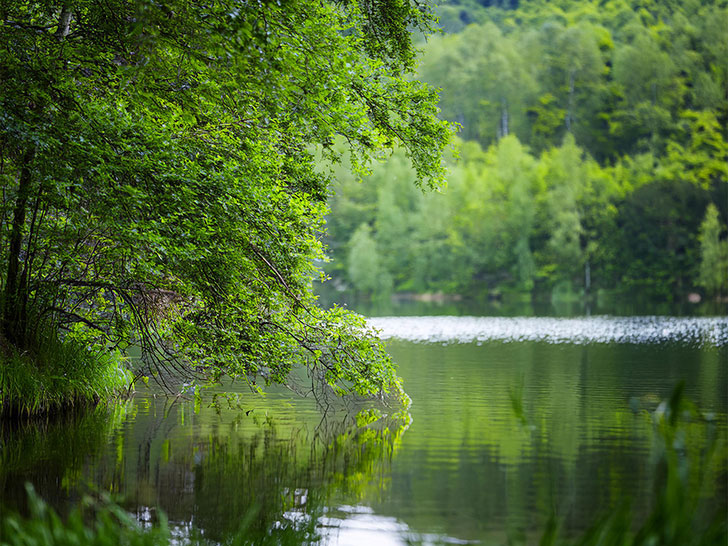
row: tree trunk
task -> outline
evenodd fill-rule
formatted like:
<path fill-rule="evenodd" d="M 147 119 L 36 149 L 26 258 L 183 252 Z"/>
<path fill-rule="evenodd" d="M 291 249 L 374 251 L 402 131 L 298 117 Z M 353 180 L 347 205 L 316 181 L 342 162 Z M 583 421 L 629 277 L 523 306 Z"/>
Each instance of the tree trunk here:
<path fill-rule="evenodd" d="M 70 8 L 67 3 L 64 3 L 61 12 L 59 16 L 59 21 L 57 29 L 55 35 L 59 40 L 63 40 L 69 34 L 70 30 L 70 24 L 72 16 L 72 12 Z"/>
<path fill-rule="evenodd" d="M 35 154 L 35 150 L 31 149 L 26 152 L 23 158 L 19 176 L 18 191 L 13 216 L 8 255 L 8 265 L 3 305 L 3 311 L 2 330 L 5 337 L 19 348 L 24 348 L 26 341 L 27 318 L 23 311 L 26 307 L 23 300 L 27 297 L 25 289 L 19 281 L 23 235 L 26 217 L 26 211 L 31 189 L 31 164 Z"/>
<path fill-rule="evenodd" d="M 567 112 L 565 121 L 566 123 L 566 128 L 567 132 L 572 133 L 573 115 L 573 107 L 575 84 L 575 71 L 576 70 L 572 69 L 569 74 L 569 82 L 568 103 Z"/>
<path fill-rule="evenodd" d="M 508 106 L 505 98 L 502 98 L 501 126 L 501 131 L 502 137 L 508 136 L 509 132 Z"/>

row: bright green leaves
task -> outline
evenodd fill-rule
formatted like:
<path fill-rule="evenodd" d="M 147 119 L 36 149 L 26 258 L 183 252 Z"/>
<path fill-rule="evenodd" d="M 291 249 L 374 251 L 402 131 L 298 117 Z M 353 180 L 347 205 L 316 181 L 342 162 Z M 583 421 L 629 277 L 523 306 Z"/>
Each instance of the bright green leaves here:
<path fill-rule="evenodd" d="M 669 142 L 667 149 L 667 159 L 663 176 L 670 178 L 687 180 L 705 189 L 709 189 L 713 185 L 728 182 L 728 141 L 723 134 L 715 112 L 707 111 L 694 112 L 689 110 L 682 113 L 683 129 L 686 135 L 687 145 L 683 146 L 680 142 Z"/>
<path fill-rule="evenodd" d="M 582 158 L 583 152 L 576 146 L 572 136 L 568 134 L 561 148 L 555 148 L 544 154 L 539 166 L 540 174 L 544 179 L 547 190 L 546 199 L 547 221 L 549 238 L 546 248 L 549 264 L 558 264 L 559 277 L 571 276 L 582 269 L 584 258 L 582 254 L 582 222 L 579 206 L 579 194 L 586 176 L 586 165 Z"/>
<path fill-rule="evenodd" d="M 415 65 L 416 50 L 413 45 L 411 30 L 416 30 L 428 34 L 434 29 L 434 13 L 428 4 L 406 0 L 384 0 L 380 1 L 364 0 L 337 0 L 337 4 L 343 6 L 352 24 L 352 29 L 359 37 L 361 46 L 369 57 L 382 59 L 390 71 L 398 75 L 400 71 L 410 71 Z"/>
<path fill-rule="evenodd" d="M 347 3 L 266 2 L 258 3 L 215 1 L 199 6 L 180 0 L 163 3 L 116 0 L 110 3 L 76 2 L 64 37 L 53 33 L 63 19 L 57 7 L 25 2 L 4 10 L 0 43 L 0 144 L 4 160 L 1 182 L 8 199 L 1 212 L 3 249 L 15 205 L 26 213 L 17 224 L 21 250 L 2 257 L 0 272 L 13 260 L 21 265 L 25 310 L 57 330 L 89 330 L 88 342 L 100 347 L 139 344 L 150 373 L 166 380 L 170 372 L 243 377 L 283 383 L 297 363 L 341 392 L 380 393 L 394 380 L 391 363 L 361 320 L 339 310 L 325 313 L 317 309 L 310 290 L 315 261 L 325 258 L 320 240 L 329 180 L 317 170 L 311 150 L 322 146 L 333 160 L 342 154 L 330 145 L 339 136 L 362 163 L 399 144 L 412 159 L 419 183 L 436 187 L 444 176 L 440 155 L 450 134 L 449 125 L 437 119 L 434 93 L 421 84 L 404 79 L 414 66 L 410 27 L 427 28 L 427 12 L 406 1 Z M 15 200 L 24 158 L 33 156 L 25 197 Z"/>
<path fill-rule="evenodd" d="M 711 203 L 706 209 L 705 216 L 701 224 L 698 239 L 700 246 L 700 262 L 698 284 L 704 288 L 710 295 L 719 295 L 728 293 L 728 237 L 721 238 L 725 231 L 725 223 L 721 221 L 717 207 Z"/>
<path fill-rule="evenodd" d="M 391 280 L 385 281 L 386 273 L 379 264 L 380 256 L 376 242 L 371 235 L 371 227 L 363 222 L 352 235 L 348 243 L 349 248 L 347 273 L 356 291 L 368 295 L 373 293 L 386 294 L 391 287 Z"/>

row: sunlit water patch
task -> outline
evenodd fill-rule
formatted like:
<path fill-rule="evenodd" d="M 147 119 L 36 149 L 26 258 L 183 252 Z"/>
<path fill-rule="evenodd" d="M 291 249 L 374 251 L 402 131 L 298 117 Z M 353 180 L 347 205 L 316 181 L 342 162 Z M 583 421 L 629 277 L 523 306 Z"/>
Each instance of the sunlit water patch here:
<path fill-rule="evenodd" d="M 441 317 L 381 317 L 369 319 L 369 324 L 379 330 L 382 339 L 397 339 L 416 342 L 485 342 L 494 341 L 509 342 L 540 341 L 550 343 L 588 344 L 593 343 L 624 343 L 641 344 L 664 343 L 681 343 L 702 346 L 708 345 L 721 346 L 728 345 L 728 317 L 676 317 L 654 316 L 621 317 L 603 316 L 568 318 L 538 317 Z"/>
<path fill-rule="evenodd" d="M 481 541 L 465 540 L 450 536 L 440 534 L 415 532 L 405 523 L 394 517 L 376 514 L 373 509 L 365 505 L 348 506 L 344 505 L 330 511 L 326 516 L 319 518 L 318 524 L 323 546 L 356 546 L 374 544 L 381 546 L 409 546 L 417 544 L 423 546 L 444 545 L 448 544 L 459 545 L 476 544 Z"/>

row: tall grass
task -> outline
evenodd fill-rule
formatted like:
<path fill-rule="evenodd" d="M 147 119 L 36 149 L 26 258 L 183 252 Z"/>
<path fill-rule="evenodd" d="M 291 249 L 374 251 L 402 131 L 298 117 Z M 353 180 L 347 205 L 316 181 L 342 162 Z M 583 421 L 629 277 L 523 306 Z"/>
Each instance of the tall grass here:
<path fill-rule="evenodd" d="M 97 499 L 86 496 L 67 518 L 63 518 L 36 494 L 32 485 L 26 484 L 28 498 L 29 516 L 24 518 L 16 513 L 4 515 L 0 520 L 0 546 L 166 546 L 173 544 L 188 546 L 210 546 L 222 544 L 226 546 L 247 546 L 253 544 L 260 546 L 300 546 L 304 544 L 317 544 L 321 541 L 316 529 L 316 518 L 311 518 L 302 524 L 284 523 L 261 534 L 254 529 L 257 511 L 253 508 L 244 515 L 237 530 L 222 543 L 209 540 L 194 529 L 181 535 L 170 528 L 162 511 L 157 511 L 158 518 L 153 526 L 143 526 L 131 515 L 105 495 Z"/>
<path fill-rule="evenodd" d="M 132 376 L 120 351 L 105 352 L 92 350 L 80 341 L 69 339 L 61 340 L 52 334 L 41 335 L 33 350 L 21 353 L 11 346 L 3 345 L 0 357 L 0 417 L 32 416 L 61 410 L 69 407 L 92 404 L 110 399 L 129 388 Z"/>
<path fill-rule="evenodd" d="M 132 516 L 105 497 L 100 500 L 84 499 L 82 506 L 72 511 L 68 518 L 64 520 L 37 495 L 30 484 L 26 485 L 30 514 L 30 518 L 23 518 L 15 514 L 5 516 L 0 523 L 0 546 L 43 546 L 47 545 L 62 546 L 77 546 L 81 545 L 96 546 L 149 546 L 166 545 L 170 543 L 170 535 L 164 519 L 156 527 L 149 529 L 142 529 Z"/>
<path fill-rule="evenodd" d="M 655 476 L 656 489 L 649 514 L 643 521 L 636 521 L 631 511 L 628 499 L 602 516 L 580 537 L 565 538 L 560 535 L 558 521 L 555 516 L 551 518 L 538 546 L 728 546 L 728 498 L 712 502 L 708 493 L 720 482 L 725 484 L 727 479 L 725 462 L 728 458 L 728 447 L 725 436 L 719 433 L 712 418 L 703 414 L 695 405 L 683 396 L 684 382 L 680 382 L 669 399 L 662 402 L 650 416 L 654 424 Z M 688 445 L 689 427 L 706 427 L 707 437 L 706 443 L 697 447 Z"/>

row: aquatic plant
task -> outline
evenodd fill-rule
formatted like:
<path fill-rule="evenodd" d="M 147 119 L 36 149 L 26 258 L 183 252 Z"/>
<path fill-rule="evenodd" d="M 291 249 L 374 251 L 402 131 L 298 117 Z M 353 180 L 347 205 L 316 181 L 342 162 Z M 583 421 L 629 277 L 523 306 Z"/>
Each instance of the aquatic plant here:
<path fill-rule="evenodd" d="M 91 545 L 96 546 L 115 546 L 122 544 L 129 546 L 146 546 L 169 544 L 170 535 L 165 519 L 161 517 L 158 525 L 152 528 L 144 529 L 125 511 L 106 496 L 96 499 L 86 496 L 79 507 L 73 510 L 65 521 L 36 494 L 32 485 L 26 484 L 30 517 L 24 518 L 16 514 L 4 517 L 0 523 L 0 546 L 26 546 L 43 544 L 61 546 Z"/>
<path fill-rule="evenodd" d="M 632 512 L 629 500 L 625 499 L 592 524 L 582 536 L 576 538 L 561 536 L 557 515 L 552 515 L 541 538 L 540 546 L 721 546 L 728 543 L 728 529 L 725 504 L 715 506 L 706 501 L 705 491 L 715 485 L 721 472 L 725 483 L 725 466 L 715 463 L 726 460 L 728 453 L 726 438 L 718 434 L 711 417 L 702 414 L 696 405 L 683 396 L 684 382 L 680 382 L 669 399 L 661 402 L 654 411 L 648 414 L 654 425 L 655 478 L 656 488 L 650 512 L 642 521 Z M 687 442 L 691 427 L 698 424 L 710 427 L 706 445 L 695 447 Z"/>

